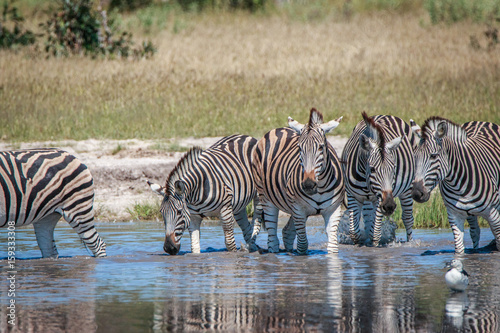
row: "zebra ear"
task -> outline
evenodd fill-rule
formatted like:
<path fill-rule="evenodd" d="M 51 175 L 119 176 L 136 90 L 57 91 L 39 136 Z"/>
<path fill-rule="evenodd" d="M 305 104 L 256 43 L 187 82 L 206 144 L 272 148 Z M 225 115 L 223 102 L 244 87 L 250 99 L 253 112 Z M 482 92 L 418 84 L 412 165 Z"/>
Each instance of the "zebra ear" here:
<path fill-rule="evenodd" d="M 361 148 L 367 151 L 369 151 L 371 147 L 369 140 L 369 139 L 366 135 L 362 134 L 361 134 L 359 138 L 359 141 Z"/>
<path fill-rule="evenodd" d="M 325 134 L 329 132 L 337 127 L 341 121 L 343 117 L 341 115 L 341 117 L 335 120 L 329 121 L 328 123 L 322 124 L 320 126 L 323 130 L 325 133 Z"/>
<path fill-rule="evenodd" d="M 413 133 L 414 133 L 419 137 L 417 138 L 421 139 L 421 127 L 417 124 L 416 123 L 413 119 L 410 119 L 410 125 Z"/>
<path fill-rule="evenodd" d="M 385 144 L 385 147 L 390 151 L 395 150 L 400 144 L 402 140 L 402 136 L 401 136 L 399 137 L 398 137 Z"/>
<path fill-rule="evenodd" d="M 158 184 L 150 182 L 151 181 L 147 180 L 147 184 L 149 185 L 151 190 L 155 193 L 159 195 L 164 196 L 166 195 L 165 189 L 166 188 Z"/>
<path fill-rule="evenodd" d="M 289 127 L 296 131 L 296 132 L 300 134 L 300 133 L 304 127 L 304 124 L 302 124 L 290 117 L 288 117 L 288 123 Z"/>
<path fill-rule="evenodd" d="M 177 194 L 181 196 L 184 195 L 185 189 L 185 183 L 183 181 L 179 180 L 177 180 L 174 184 L 175 190 Z"/>
<path fill-rule="evenodd" d="M 447 133 L 447 127 L 448 127 L 446 123 L 444 122 L 442 122 L 438 124 L 437 129 L 434 135 L 436 139 L 440 139 L 444 137 Z"/>

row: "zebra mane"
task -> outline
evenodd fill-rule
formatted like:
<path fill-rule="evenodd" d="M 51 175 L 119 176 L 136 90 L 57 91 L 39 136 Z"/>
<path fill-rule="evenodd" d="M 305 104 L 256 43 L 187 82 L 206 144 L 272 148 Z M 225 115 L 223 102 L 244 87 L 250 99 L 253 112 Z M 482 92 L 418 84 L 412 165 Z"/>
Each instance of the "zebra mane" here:
<path fill-rule="evenodd" d="M 177 164 L 170 173 L 167 179 L 165 184 L 166 194 L 167 196 L 173 190 L 175 181 L 179 180 L 186 170 L 190 168 L 194 163 L 196 163 L 204 149 L 196 146 L 190 149 L 185 155 L 183 155 Z"/>
<path fill-rule="evenodd" d="M 310 111 L 310 116 L 308 124 L 308 128 L 310 129 L 317 126 L 322 124 L 323 122 L 323 114 L 314 108 L 313 107 Z"/>
<path fill-rule="evenodd" d="M 466 139 L 466 134 L 461 125 L 457 124 L 450 120 L 437 116 L 432 116 L 425 120 L 425 121 L 421 128 L 421 140 L 425 141 L 429 138 L 436 129 L 439 123 L 444 122 L 448 125 L 448 132 L 449 134 L 451 129 L 453 133 L 456 133 L 457 139 Z"/>
<path fill-rule="evenodd" d="M 385 140 L 383 128 L 377 123 L 375 121 L 373 117 L 369 117 L 365 111 L 363 111 L 362 116 L 364 120 L 366 125 L 366 129 L 364 133 L 366 136 L 378 142 L 380 147 L 381 155 L 382 160 L 384 160 L 385 154 Z"/>

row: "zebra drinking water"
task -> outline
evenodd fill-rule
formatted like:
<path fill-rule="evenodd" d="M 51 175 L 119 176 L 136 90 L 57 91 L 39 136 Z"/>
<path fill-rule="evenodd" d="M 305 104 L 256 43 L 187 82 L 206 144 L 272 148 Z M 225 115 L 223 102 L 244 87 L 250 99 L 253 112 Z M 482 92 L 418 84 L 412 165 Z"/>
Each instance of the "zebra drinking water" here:
<path fill-rule="evenodd" d="M 412 197 L 418 202 L 426 202 L 430 197 L 431 191 L 439 184 L 440 192 L 447 210 L 449 222 L 454 235 L 455 253 L 459 254 L 464 253 L 464 223 L 466 219 L 471 227 L 471 237 L 476 248 L 479 241 L 479 228 L 477 222 L 477 216 L 481 216 L 488 221 L 496 241 L 496 246 L 500 251 L 500 127 L 493 123 L 474 121 L 466 123 L 461 126 L 441 117 L 431 117 L 426 120 L 420 131 L 421 139 L 415 155 L 416 163 L 416 170 Z"/>
<path fill-rule="evenodd" d="M 175 256 L 180 251 L 180 241 L 184 231 L 188 228 L 191 238 L 191 247 L 192 253 L 200 253 L 200 225 L 203 217 L 216 216 L 221 217 L 225 238 L 226 248 L 230 251 L 237 251 L 234 236 L 234 222 L 238 222 L 250 251 L 256 251 L 255 239 L 256 235 L 252 235 L 253 225 L 249 223 L 246 211 L 246 207 L 256 196 L 255 184 L 251 173 L 251 155 L 257 140 L 249 136 L 243 135 L 231 135 L 220 140 L 206 150 L 195 147 L 185 154 L 168 176 L 165 187 L 150 183 L 151 189 L 164 196 L 161 209 L 165 224 L 165 234 L 164 251 Z M 254 216 L 261 215 L 257 199 L 254 199 Z"/>
<path fill-rule="evenodd" d="M 378 246 L 381 236 L 381 224 L 383 216 L 389 216 L 394 212 L 396 205 L 394 198 L 399 197 L 402 209 L 402 217 L 406 230 L 408 242 L 412 239 L 412 229 L 414 220 L 412 211 L 413 203 L 411 196 L 411 188 L 414 175 L 414 161 L 413 152 L 418 142 L 410 126 L 401 119 L 393 116 L 380 115 L 369 117 L 363 112 L 363 120 L 358 123 L 345 146 L 342 155 L 346 180 L 346 190 L 347 206 L 350 216 L 350 232 L 351 238 L 355 244 L 360 242 L 359 220 L 361 211 L 366 225 L 371 225 L 371 237 L 374 246 Z"/>
<path fill-rule="evenodd" d="M 106 256 L 106 246 L 95 229 L 93 222 L 94 218 L 93 204 L 94 196 L 93 178 L 88 168 L 74 156 L 64 151 L 55 149 L 34 149 L 30 150 L 6 151 L 0 152 L 0 227 L 7 227 L 8 223 L 14 221 L 16 226 L 21 226 L 33 224 L 38 245 L 42 253 L 42 257 L 58 258 L 58 253 L 54 239 L 54 229 L 61 216 L 66 220 L 96 257 Z"/>
<path fill-rule="evenodd" d="M 322 114 L 313 108 L 310 113 L 309 123 L 303 125 L 289 117 L 288 123 L 291 128 L 280 128 L 269 131 L 259 142 L 253 154 L 252 169 L 259 197 L 264 213 L 264 219 L 268 234 L 268 248 L 270 252 L 279 252 L 279 240 L 277 236 L 277 222 L 279 209 L 292 215 L 283 231 L 283 238 L 286 251 L 292 251 L 296 234 L 298 254 L 305 254 L 308 248 L 308 244 L 305 225 L 308 216 L 321 214 L 323 216 L 328 237 L 328 253 L 338 253 L 337 229 L 341 216 L 341 204 L 344 197 L 344 182 L 340 162 L 335 151 L 326 138 L 325 134 L 337 127 L 342 117 L 324 124 Z"/>

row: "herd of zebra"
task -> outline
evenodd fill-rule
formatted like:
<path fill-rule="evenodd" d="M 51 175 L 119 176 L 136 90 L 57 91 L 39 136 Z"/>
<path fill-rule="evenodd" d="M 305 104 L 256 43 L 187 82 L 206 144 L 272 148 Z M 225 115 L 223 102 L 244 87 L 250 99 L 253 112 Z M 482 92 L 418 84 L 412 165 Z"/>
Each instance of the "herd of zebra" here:
<path fill-rule="evenodd" d="M 149 183 L 152 190 L 163 196 L 161 210 L 165 225 L 164 251 L 176 255 L 180 249 L 180 240 L 187 227 L 191 237 L 191 252 L 200 253 L 200 225 L 205 216 L 219 216 L 222 222 L 226 246 L 229 251 L 235 251 L 234 222 L 239 225 L 250 251 L 257 251 L 256 239 L 263 225 L 268 232 L 268 252 L 279 252 L 278 223 L 279 210 L 291 216 L 281 232 L 285 251 L 292 251 L 295 239 L 297 254 L 307 254 L 306 220 L 309 216 L 322 214 L 328 239 L 327 253 L 338 253 L 337 230 L 343 211 L 349 210 L 350 236 L 354 243 L 360 243 L 360 215 L 371 226 L 370 237 L 374 247 L 380 244 L 382 217 L 391 215 L 396 207 L 395 198 L 399 198 L 408 241 L 412 241 L 413 201 L 424 202 L 428 200 L 433 189 L 438 185 L 446 207 L 457 254 L 464 253 L 464 222 L 468 221 L 474 248 L 478 246 L 480 233 L 477 216 L 487 219 L 500 251 L 500 130 L 497 124 L 475 121 L 459 125 L 440 117 L 429 117 L 420 128 L 412 119 L 409 124 L 395 116 L 380 115 L 369 117 L 365 112 L 346 143 L 340 158 L 325 136 L 338 126 L 343 117 L 324 123 L 322 113 L 312 108 L 308 123 L 302 124 L 291 118 L 287 119 L 289 127 L 270 130 L 260 140 L 244 135 L 232 135 L 223 138 L 206 150 L 194 147 L 185 154 L 168 176 L 164 186 Z M 33 224 L 38 244 L 44 257 L 58 257 L 53 235 L 54 228 L 61 214 L 96 257 L 106 256 L 106 247 L 93 225 L 93 180 L 88 168 L 72 155 L 57 149 L 38 149 L 34 150 L 0 152 L 0 227 L 8 227 L 13 220 L 16 226 Z M 254 211 L 252 223 L 248 220 L 246 208 L 253 201 Z"/>

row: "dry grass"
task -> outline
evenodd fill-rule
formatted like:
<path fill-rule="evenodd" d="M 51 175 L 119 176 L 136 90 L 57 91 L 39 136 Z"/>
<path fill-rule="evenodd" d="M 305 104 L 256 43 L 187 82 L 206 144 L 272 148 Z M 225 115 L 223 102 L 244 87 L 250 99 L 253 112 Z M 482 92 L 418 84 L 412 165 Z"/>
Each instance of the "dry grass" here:
<path fill-rule="evenodd" d="M 5 140 L 16 141 L 59 139 L 113 138 L 163 138 L 193 136 L 220 136 L 237 132 L 260 136 L 272 128 L 285 125 L 288 114 L 304 123 L 311 107 L 316 107 L 328 118 L 344 115 L 344 123 L 336 129 L 335 134 L 349 135 L 364 109 L 370 114 L 391 114 L 421 122 L 428 116 L 440 115 L 459 122 L 475 119 L 500 123 L 500 45 L 491 52 L 473 50 L 469 44 L 470 34 L 481 36 L 486 26 L 460 22 L 451 26 L 430 26 L 425 12 L 416 14 L 393 14 L 383 13 L 356 15 L 349 20 L 327 17 L 317 22 L 303 22 L 276 15 L 214 14 L 188 15 L 169 18 L 167 28 L 152 38 L 159 51 L 153 59 L 144 61 L 92 60 L 86 58 L 52 59 L 31 56 L 29 52 L 23 53 L 0 52 L 0 132 Z"/>

